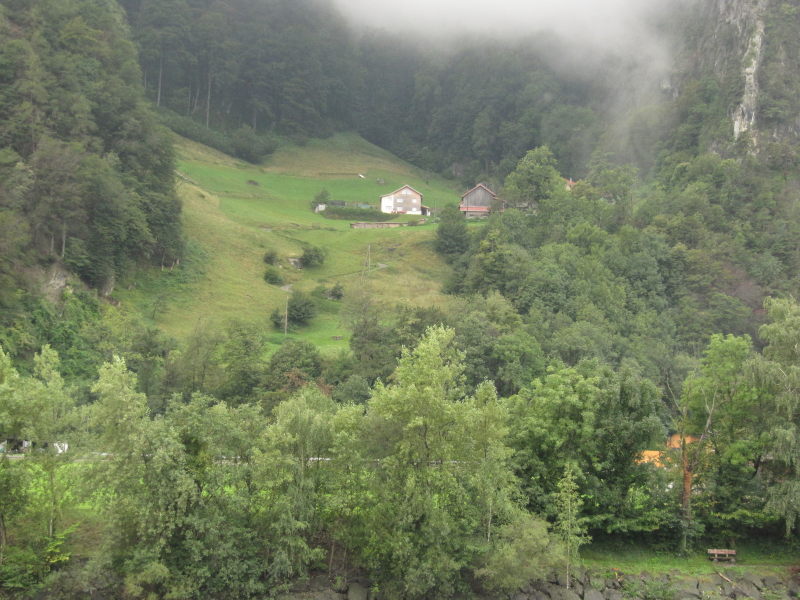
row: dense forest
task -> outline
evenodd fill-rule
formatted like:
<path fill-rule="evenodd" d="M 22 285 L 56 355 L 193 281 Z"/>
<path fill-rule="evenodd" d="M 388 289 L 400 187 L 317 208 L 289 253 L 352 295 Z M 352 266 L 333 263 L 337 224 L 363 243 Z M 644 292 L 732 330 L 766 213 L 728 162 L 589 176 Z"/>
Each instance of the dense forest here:
<path fill-rule="evenodd" d="M 441 598 L 470 593 L 506 593 L 573 561 L 579 545 L 593 539 L 648 540 L 651 547 L 685 554 L 707 542 L 730 546 L 747 537 L 797 542 L 800 381 L 800 308 L 794 299 L 800 265 L 796 124 L 797 2 L 767 2 L 757 20 L 736 30 L 709 6 L 686 4 L 657 23 L 676 59 L 668 82 L 619 95 L 619 83 L 639 73 L 636 62 L 608 53 L 575 70 L 555 60 L 572 44 L 555 36 L 462 42 L 441 52 L 403 45 L 389 34 L 356 32 L 329 3 L 314 0 L 2 0 L 0 18 L 0 440 L 6 440 L 0 462 L 0 597 L 256 598 L 276 594 L 316 572 L 335 582 L 364 574 L 384 598 Z M 342 299 L 350 334 L 348 350 L 331 356 L 303 340 L 289 340 L 270 355 L 263 326 L 234 320 L 221 329 L 199 327 L 180 344 L 108 296 L 147 265 L 178 268 L 184 250 L 172 146 L 166 128 L 256 163 L 280 145 L 350 129 L 422 167 L 464 183 L 491 182 L 505 203 L 484 222 L 468 226 L 455 206 L 443 208 L 432 244 L 451 268 L 448 308 L 379 305 L 365 288 Z M 758 71 L 739 68 L 755 32 L 764 31 Z M 644 450 L 662 450 L 670 433 L 679 443 L 653 462 L 642 461 Z M 295 291 L 291 306 L 312 315 L 314 298 Z M 70 282 L 47 294 L 53 278 Z M 34 447 L 12 458 L 24 440 Z"/>

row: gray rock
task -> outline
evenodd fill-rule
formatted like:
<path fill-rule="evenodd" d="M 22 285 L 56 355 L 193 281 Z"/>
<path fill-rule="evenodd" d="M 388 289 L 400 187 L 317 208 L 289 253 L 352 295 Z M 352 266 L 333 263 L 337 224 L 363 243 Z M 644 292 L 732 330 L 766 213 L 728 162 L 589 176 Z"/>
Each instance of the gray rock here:
<path fill-rule="evenodd" d="M 800 596 L 800 581 L 793 579 L 789 580 L 787 584 L 787 589 L 790 596 L 795 597 Z"/>
<path fill-rule="evenodd" d="M 607 587 L 605 578 L 601 575 L 596 573 L 591 573 L 588 577 L 588 581 L 589 585 L 595 589 L 599 590 Z"/>
<path fill-rule="evenodd" d="M 369 591 L 366 587 L 359 583 L 354 582 L 349 584 L 347 594 L 347 600 L 368 600 Z"/>
<path fill-rule="evenodd" d="M 713 581 L 700 581 L 698 585 L 698 589 L 702 595 L 711 594 L 719 594 L 719 584 Z"/>
<path fill-rule="evenodd" d="M 611 588 L 607 588 L 603 591 L 603 595 L 606 600 L 623 600 L 623 594 L 617 589 Z"/>
<path fill-rule="evenodd" d="M 604 600 L 603 594 L 599 591 L 591 587 L 587 587 L 584 591 L 583 596 L 583 600 Z"/>
<path fill-rule="evenodd" d="M 529 595 L 521 591 L 516 593 L 511 596 L 511 600 L 529 600 Z"/>
<path fill-rule="evenodd" d="M 530 600 L 551 600 L 549 595 L 544 591 L 540 589 L 534 589 L 529 595 Z"/>
<path fill-rule="evenodd" d="M 579 595 L 571 589 L 561 588 L 561 594 L 559 598 L 553 598 L 553 600 L 581 600 Z"/>
<path fill-rule="evenodd" d="M 676 586 L 677 597 L 682 599 L 691 598 L 700 598 L 701 594 L 698 588 L 698 581 L 693 579 L 690 579 L 679 582 Z"/>
<path fill-rule="evenodd" d="M 534 587 L 532 583 L 533 582 L 528 582 L 528 583 L 521 587 L 521 591 L 526 594 L 530 594 L 534 591 Z"/>
<path fill-rule="evenodd" d="M 733 587 L 733 593 L 735 598 L 751 598 L 755 600 L 761 600 L 762 596 L 758 588 L 750 582 L 743 579 L 744 580 L 737 581 Z"/>
<path fill-rule="evenodd" d="M 750 572 L 746 572 L 741 576 L 741 580 L 748 582 L 758 589 L 758 590 L 762 590 L 764 588 L 764 584 L 763 579 L 759 576 Z"/>
<path fill-rule="evenodd" d="M 720 587 L 721 587 L 721 592 L 723 596 L 729 597 L 733 597 L 734 593 L 734 589 L 732 584 L 728 582 L 723 580 L 723 582 Z"/>
<path fill-rule="evenodd" d="M 773 575 L 768 575 L 763 578 L 764 586 L 768 588 L 774 588 L 779 586 L 781 582 L 779 578 Z"/>

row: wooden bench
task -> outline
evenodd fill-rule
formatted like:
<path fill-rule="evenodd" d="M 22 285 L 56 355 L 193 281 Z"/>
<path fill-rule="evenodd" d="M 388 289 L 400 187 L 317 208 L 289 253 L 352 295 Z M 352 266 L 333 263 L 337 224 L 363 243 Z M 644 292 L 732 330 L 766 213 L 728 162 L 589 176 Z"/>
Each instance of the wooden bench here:
<path fill-rule="evenodd" d="M 722 560 L 727 560 L 733 563 L 737 562 L 736 561 L 736 550 L 728 549 L 708 549 L 707 552 L 709 559 L 715 562 Z"/>

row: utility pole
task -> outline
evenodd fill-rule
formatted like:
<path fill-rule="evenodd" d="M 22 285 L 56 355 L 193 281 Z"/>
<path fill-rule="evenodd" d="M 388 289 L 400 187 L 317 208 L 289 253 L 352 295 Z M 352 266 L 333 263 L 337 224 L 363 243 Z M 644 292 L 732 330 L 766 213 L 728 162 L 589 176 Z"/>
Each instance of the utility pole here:
<path fill-rule="evenodd" d="M 371 267 L 371 244 L 368 244 L 367 253 L 364 265 L 361 276 L 362 286 L 365 279 L 368 275 L 369 271 Z"/>

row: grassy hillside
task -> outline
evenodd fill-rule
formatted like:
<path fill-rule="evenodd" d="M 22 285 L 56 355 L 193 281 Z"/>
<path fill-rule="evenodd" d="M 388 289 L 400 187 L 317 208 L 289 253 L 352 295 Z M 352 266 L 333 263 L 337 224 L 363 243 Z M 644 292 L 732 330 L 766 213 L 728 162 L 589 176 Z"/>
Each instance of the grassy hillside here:
<path fill-rule="evenodd" d="M 198 327 L 214 327 L 234 318 L 261 324 L 273 331 L 268 316 L 277 307 L 284 307 L 289 288 L 310 292 L 321 285 L 343 284 L 346 294 L 345 302 L 320 301 L 321 312 L 310 326 L 291 334 L 308 339 L 328 351 L 347 346 L 346 331 L 340 318 L 347 296 L 367 287 L 379 301 L 393 304 L 398 302 L 441 305 L 448 300 L 439 291 L 448 269 L 432 250 L 434 224 L 388 230 L 351 230 L 348 221 L 327 219 L 310 211 L 310 202 L 324 187 L 333 200 L 377 204 L 380 196 L 408 183 L 423 193 L 425 204 L 435 208 L 458 201 L 458 193 L 447 181 L 418 170 L 354 135 L 344 134 L 303 146 L 283 148 L 262 166 L 249 165 L 184 138 L 177 138 L 179 182 L 178 189 L 184 205 L 183 221 L 189 250 L 181 266 L 171 271 L 154 270 L 140 275 L 115 293 L 120 301 L 131 304 L 174 337 L 184 338 Z M 328 253 L 324 266 L 307 270 L 295 268 L 288 259 L 299 257 L 307 243 L 325 248 Z M 285 281 L 283 286 L 268 285 L 264 280 L 263 254 L 269 249 L 279 252 L 278 268 Z M 276 331 L 273 339 L 278 344 L 283 336 Z M 372 269 L 365 274 L 368 253 Z"/>

